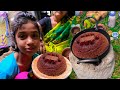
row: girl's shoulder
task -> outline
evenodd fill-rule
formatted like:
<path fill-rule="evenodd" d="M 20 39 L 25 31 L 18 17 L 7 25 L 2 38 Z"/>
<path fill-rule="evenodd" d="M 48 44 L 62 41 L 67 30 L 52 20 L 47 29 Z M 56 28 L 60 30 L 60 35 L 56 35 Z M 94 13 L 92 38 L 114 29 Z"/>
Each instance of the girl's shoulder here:
<path fill-rule="evenodd" d="M 14 58 L 14 52 L 11 53 L 3 58 L 0 62 L 0 64 L 5 62 L 9 62 L 13 60 Z"/>
<path fill-rule="evenodd" d="M 14 56 L 14 52 L 13 52 L 7 56 L 2 60 L 1 59 L 0 66 L 0 79 L 5 78 L 7 79 L 12 78 L 19 72 L 18 66 L 16 60 L 16 58 Z"/>

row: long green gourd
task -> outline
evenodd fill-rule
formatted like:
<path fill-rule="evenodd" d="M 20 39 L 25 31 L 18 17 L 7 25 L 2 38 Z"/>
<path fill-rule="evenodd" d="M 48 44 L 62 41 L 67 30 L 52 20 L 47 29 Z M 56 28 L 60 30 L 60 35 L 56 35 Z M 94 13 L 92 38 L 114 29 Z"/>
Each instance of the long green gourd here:
<path fill-rule="evenodd" d="M 62 40 L 67 38 L 69 35 L 70 29 L 71 27 L 70 22 L 69 24 L 64 30 L 56 39 L 52 41 L 54 44 L 58 44 L 58 43 L 62 42 Z"/>
<path fill-rule="evenodd" d="M 60 22 L 51 30 L 44 36 L 44 40 L 45 42 L 49 41 L 51 36 L 53 32 L 61 26 L 61 22 Z"/>
<path fill-rule="evenodd" d="M 58 26 L 60 27 L 53 32 L 49 33 L 49 36 L 48 36 L 43 40 L 47 43 L 53 40 L 59 33 L 55 33 L 55 31 L 63 28 L 63 26 Z"/>
<path fill-rule="evenodd" d="M 50 41 L 51 41 L 57 38 L 65 29 L 69 24 L 69 21 L 67 21 L 67 22 L 55 31 L 52 33 Z"/>
<path fill-rule="evenodd" d="M 70 33 L 71 27 L 71 24 L 74 24 L 78 23 L 76 21 L 76 16 L 73 16 L 72 22 L 70 25 L 70 20 L 68 20 L 69 23 L 64 30 L 56 39 L 52 41 L 54 44 L 57 44 L 67 39 Z"/>
<path fill-rule="evenodd" d="M 50 34 L 52 33 L 61 26 L 61 22 L 59 22 L 56 26 L 45 35 L 45 37 Z"/>
<path fill-rule="evenodd" d="M 61 53 L 62 53 L 63 49 L 70 46 L 70 43 L 71 39 L 68 39 L 58 44 L 55 44 L 55 48 L 56 46 L 55 50 L 56 52 Z"/>
<path fill-rule="evenodd" d="M 58 37 L 64 30 L 66 27 L 67 25 L 68 27 L 69 21 L 68 21 L 63 25 L 61 25 L 56 28 L 56 31 L 54 28 L 54 31 L 52 31 L 48 32 L 44 38 L 44 40 L 46 43 L 51 41 Z M 48 35 L 48 33 L 49 33 L 49 34 Z"/>

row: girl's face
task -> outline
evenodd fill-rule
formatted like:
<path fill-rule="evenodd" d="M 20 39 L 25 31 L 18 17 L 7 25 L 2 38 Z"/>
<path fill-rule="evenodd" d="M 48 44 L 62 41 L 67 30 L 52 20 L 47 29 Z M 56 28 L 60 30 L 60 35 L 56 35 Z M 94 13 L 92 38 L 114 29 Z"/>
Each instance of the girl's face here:
<path fill-rule="evenodd" d="M 67 11 L 53 11 L 54 15 L 59 18 L 63 18 L 67 13 Z"/>
<path fill-rule="evenodd" d="M 40 37 L 37 29 L 32 22 L 28 22 L 27 24 L 23 24 L 17 31 L 15 37 L 17 45 L 18 49 L 19 47 L 20 52 L 22 52 L 24 54 L 31 56 L 36 52 L 37 52 L 38 48 L 39 50 L 40 41 Z"/>

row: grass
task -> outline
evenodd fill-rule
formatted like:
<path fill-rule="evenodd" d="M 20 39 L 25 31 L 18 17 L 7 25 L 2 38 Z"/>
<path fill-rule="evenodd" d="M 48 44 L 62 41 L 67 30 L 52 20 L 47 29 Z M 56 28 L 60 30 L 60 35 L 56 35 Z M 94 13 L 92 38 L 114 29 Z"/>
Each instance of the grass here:
<path fill-rule="evenodd" d="M 77 79 L 77 77 L 73 69 L 69 77 L 71 79 Z"/>
<path fill-rule="evenodd" d="M 115 52 L 115 64 L 114 71 L 111 78 L 114 79 L 119 79 L 120 77 L 120 54 Z"/>

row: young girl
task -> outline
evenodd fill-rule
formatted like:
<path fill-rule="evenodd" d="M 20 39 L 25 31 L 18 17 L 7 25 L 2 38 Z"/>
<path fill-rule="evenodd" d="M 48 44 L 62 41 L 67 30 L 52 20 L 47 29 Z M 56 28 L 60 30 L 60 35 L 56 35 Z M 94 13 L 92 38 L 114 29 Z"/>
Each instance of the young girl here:
<path fill-rule="evenodd" d="M 15 77 L 18 73 L 26 71 L 30 71 L 31 69 L 31 65 L 32 61 L 38 54 L 35 53 L 38 51 L 38 50 L 40 46 L 40 31 L 38 25 L 36 21 L 36 19 L 31 13 L 25 12 L 21 12 L 17 13 L 11 26 L 13 33 L 13 38 L 15 42 L 15 51 L 3 59 L 0 63 L 0 79 L 11 79 L 15 78 Z"/>

